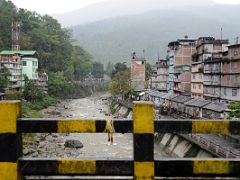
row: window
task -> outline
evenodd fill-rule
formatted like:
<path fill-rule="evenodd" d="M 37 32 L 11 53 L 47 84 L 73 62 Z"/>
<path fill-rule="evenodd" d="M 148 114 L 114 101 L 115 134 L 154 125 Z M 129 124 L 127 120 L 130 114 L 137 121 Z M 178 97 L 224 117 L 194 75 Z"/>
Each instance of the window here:
<path fill-rule="evenodd" d="M 196 84 L 193 84 L 193 89 L 196 89 Z"/>
<path fill-rule="evenodd" d="M 195 79 L 195 74 L 193 74 L 193 79 Z"/>
<path fill-rule="evenodd" d="M 232 94 L 233 98 L 235 96 L 237 96 L 237 89 L 232 89 Z"/>
<path fill-rule="evenodd" d="M 27 62 L 25 61 L 21 62 L 23 63 L 23 66 L 27 66 Z"/>
<path fill-rule="evenodd" d="M 198 88 L 201 89 L 201 85 L 199 83 Z"/>

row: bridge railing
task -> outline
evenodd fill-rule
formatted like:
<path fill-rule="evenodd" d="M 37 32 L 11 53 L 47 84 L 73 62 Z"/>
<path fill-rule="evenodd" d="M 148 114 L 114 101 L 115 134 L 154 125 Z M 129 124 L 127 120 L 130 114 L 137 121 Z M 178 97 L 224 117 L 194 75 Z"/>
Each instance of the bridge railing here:
<path fill-rule="evenodd" d="M 26 158 L 22 157 L 22 146 L 21 133 L 103 133 L 106 124 L 105 120 L 90 119 L 74 120 L 70 119 L 66 120 L 56 119 L 21 119 L 21 103 L 18 101 L 0 101 L 0 179 L 17 179 L 22 176 L 29 175 L 115 175 L 134 176 L 135 179 L 153 179 L 157 176 L 166 177 L 204 177 L 214 176 L 240 177 L 240 159 L 204 159 L 182 158 L 176 159 L 170 158 L 158 159 L 154 159 L 154 132 L 165 133 L 208 134 L 240 134 L 240 121 L 218 120 L 153 120 L 153 105 L 149 102 L 134 102 L 133 109 L 133 120 L 114 120 L 114 125 L 116 132 L 123 133 L 133 132 L 133 147 L 134 151 L 133 155 L 133 159 L 106 159 L 102 158 L 82 160 L 35 158 Z"/>

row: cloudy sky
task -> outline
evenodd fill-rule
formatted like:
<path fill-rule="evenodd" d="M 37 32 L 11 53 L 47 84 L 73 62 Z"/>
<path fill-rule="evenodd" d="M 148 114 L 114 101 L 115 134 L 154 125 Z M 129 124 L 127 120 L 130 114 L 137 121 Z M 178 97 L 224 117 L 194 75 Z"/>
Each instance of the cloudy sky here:
<path fill-rule="evenodd" d="M 24 8 L 30 10 L 35 11 L 42 14 L 48 13 L 46 14 L 55 14 L 60 13 L 67 12 L 84 7 L 85 6 L 99 2 L 103 1 L 105 0 L 12 0 L 12 2 L 20 8 Z M 212 0 L 218 3 L 233 4 L 240 4 L 240 0 Z M 115 0 L 111 0 L 113 1 Z"/>

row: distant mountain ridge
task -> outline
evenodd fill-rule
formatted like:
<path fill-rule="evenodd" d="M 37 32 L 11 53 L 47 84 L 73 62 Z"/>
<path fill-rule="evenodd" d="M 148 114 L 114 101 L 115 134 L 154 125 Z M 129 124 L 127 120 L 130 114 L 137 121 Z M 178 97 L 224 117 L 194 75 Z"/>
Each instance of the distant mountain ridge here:
<path fill-rule="evenodd" d="M 217 38 L 221 38 L 221 28 L 223 28 L 223 38 L 228 38 L 233 42 L 234 38 L 240 35 L 240 24 L 238 18 L 240 14 L 240 6 L 226 6 L 217 5 L 207 8 L 205 7 L 180 10 L 166 10 L 152 11 L 140 14 L 108 19 L 84 25 L 81 25 L 72 27 L 74 38 L 78 40 L 77 43 L 81 45 L 93 55 L 94 60 L 102 62 L 105 64 L 108 62 L 130 62 L 130 53 L 135 50 L 140 56 L 140 54 L 144 48 L 146 58 L 151 62 L 156 61 L 158 52 L 160 53 L 160 57 L 165 58 L 168 42 L 181 38 L 183 38 L 186 34 L 190 38 L 197 38 L 201 36 L 211 36 Z"/>
<path fill-rule="evenodd" d="M 187 0 L 104 0 L 104 1 L 94 4 L 85 7 L 78 10 L 74 10 L 74 11 L 61 14 L 53 14 L 52 16 L 59 20 L 60 23 L 64 26 L 71 26 L 76 25 L 85 24 L 111 18 L 122 16 L 138 14 L 154 10 L 163 10 L 170 9 L 168 10 L 185 9 L 189 9 L 193 7 L 203 7 L 212 6 L 216 4 L 211 0 L 203 0 L 199 1 Z"/>

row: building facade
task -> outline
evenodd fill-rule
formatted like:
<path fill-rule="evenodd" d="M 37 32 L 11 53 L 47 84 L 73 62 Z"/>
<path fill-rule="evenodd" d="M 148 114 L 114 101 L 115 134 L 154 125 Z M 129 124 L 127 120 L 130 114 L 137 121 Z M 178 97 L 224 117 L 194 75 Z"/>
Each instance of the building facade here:
<path fill-rule="evenodd" d="M 215 38 L 211 37 L 200 37 L 197 42 L 196 48 L 196 52 L 192 57 L 192 66 L 191 89 L 191 95 L 192 97 L 210 100 L 218 101 L 220 100 L 221 82 L 221 70 L 222 52 L 227 50 L 228 40 L 216 40 Z"/>
<path fill-rule="evenodd" d="M 145 58 L 141 58 L 137 57 L 135 52 L 132 53 L 131 66 L 131 81 L 134 88 L 134 90 L 139 91 L 143 90 L 145 87 L 146 82 L 145 81 L 145 68 L 146 60 Z"/>
<path fill-rule="evenodd" d="M 27 55 L 29 56 L 23 56 L 22 59 L 22 73 L 23 77 L 26 76 L 31 80 L 37 80 L 38 78 L 38 71 L 37 73 L 38 67 L 38 59 L 33 56 Z"/>
<path fill-rule="evenodd" d="M 228 51 L 227 53 L 223 53 L 223 58 L 221 67 L 222 71 L 221 76 L 221 101 L 226 102 L 236 101 L 240 101 L 240 44 L 236 44 L 234 45 L 228 46 Z"/>
<path fill-rule="evenodd" d="M 9 87 L 13 89 L 18 89 L 25 84 L 23 81 L 24 79 L 25 74 L 30 80 L 38 80 L 38 71 L 37 73 L 38 67 L 38 60 L 36 57 L 36 51 L 14 51 L 10 50 L 8 51 L 4 51 L 0 52 L 0 67 L 4 66 L 7 67 L 11 75 L 10 74 L 9 80 L 10 84 Z"/>
<path fill-rule="evenodd" d="M 9 80 L 9 88 L 18 90 L 19 89 L 20 89 L 22 81 L 22 67 L 21 58 L 19 54 L 12 51 L 4 51 L 0 52 L 0 68 L 4 66 L 8 69 L 10 73 Z"/>
<path fill-rule="evenodd" d="M 166 60 L 162 60 L 158 59 L 158 60 L 155 65 L 154 64 L 152 71 L 153 69 L 153 74 L 151 80 L 151 86 L 152 84 L 151 88 L 155 89 L 162 92 L 167 92 L 167 88 L 168 74 L 168 67 L 167 62 Z"/>
<path fill-rule="evenodd" d="M 184 39 L 179 39 L 176 41 L 170 42 L 168 45 L 167 57 L 168 67 L 169 65 L 168 72 L 169 73 L 168 80 L 168 89 L 169 93 L 173 94 L 177 94 L 190 95 L 191 89 L 191 68 L 192 56 L 195 52 L 195 44 L 196 40 L 194 39 L 189 39 L 186 35 Z"/>
<path fill-rule="evenodd" d="M 228 40 L 218 40 L 213 38 L 211 39 L 203 39 L 201 42 L 203 49 L 203 53 L 204 73 L 203 87 L 204 89 L 203 96 L 204 94 L 204 99 L 214 101 L 220 101 L 221 93 L 221 73 L 222 53 L 227 50 L 228 42 Z"/>

